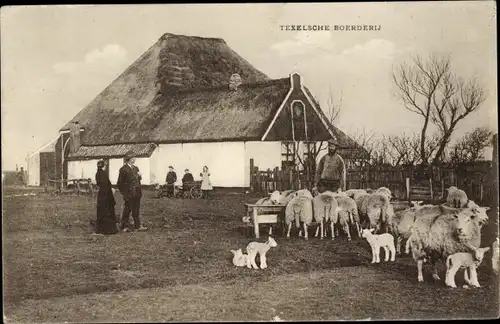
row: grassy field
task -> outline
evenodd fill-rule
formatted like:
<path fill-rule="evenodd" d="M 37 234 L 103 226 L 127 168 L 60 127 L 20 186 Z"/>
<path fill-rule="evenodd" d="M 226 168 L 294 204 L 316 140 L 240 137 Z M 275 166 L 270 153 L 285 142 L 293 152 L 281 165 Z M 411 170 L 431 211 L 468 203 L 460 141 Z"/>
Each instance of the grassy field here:
<path fill-rule="evenodd" d="M 23 190 L 19 188 L 6 188 L 3 201 L 4 317 L 8 322 L 81 322 L 88 321 L 111 322 L 185 321 L 270 320 L 276 315 L 285 320 L 295 321 L 306 320 L 449 318 L 492 318 L 498 316 L 498 280 L 491 276 L 488 259 L 479 268 L 479 280 L 483 287 L 478 289 L 447 289 L 442 282 L 434 283 L 430 277 L 430 269 L 424 268 L 426 283 L 417 284 L 416 265 L 408 256 L 397 258 L 396 262 L 370 265 L 371 255 L 367 242 L 356 239 L 350 243 L 340 237 L 334 241 L 311 238 L 308 242 L 293 236 L 289 241 L 280 235 L 275 236 L 279 246 L 268 253 L 268 270 L 237 268 L 232 265 L 230 249 L 243 248 L 252 240 L 241 228 L 241 217 L 244 212 L 243 202 L 257 200 L 242 194 L 214 194 L 213 200 L 154 199 L 148 191 L 142 202 L 142 218 L 150 228 L 148 232 L 125 233 L 109 236 L 94 236 L 89 221 L 95 217 L 95 200 L 88 197 L 18 196 Z M 484 231 L 484 246 L 493 241 L 494 221 Z M 121 208 L 121 198 L 117 195 L 117 213 Z"/>

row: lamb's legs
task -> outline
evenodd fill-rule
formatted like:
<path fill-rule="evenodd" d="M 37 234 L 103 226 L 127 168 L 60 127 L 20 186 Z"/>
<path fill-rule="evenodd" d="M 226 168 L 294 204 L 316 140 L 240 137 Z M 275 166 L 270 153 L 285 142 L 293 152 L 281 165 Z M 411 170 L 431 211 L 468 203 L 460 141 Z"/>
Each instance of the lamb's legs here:
<path fill-rule="evenodd" d="M 370 263 L 376 263 L 377 261 L 377 252 L 376 250 L 372 245 L 371 249 L 372 247 L 372 262 Z"/>
<path fill-rule="evenodd" d="M 308 236 L 307 225 L 304 221 L 303 223 L 304 237 L 305 240 L 308 240 Z"/>
<path fill-rule="evenodd" d="M 388 247 L 384 246 L 383 247 L 385 256 L 384 260 L 386 263 L 389 259 L 389 251 Z"/>
<path fill-rule="evenodd" d="M 315 237 L 318 237 L 320 228 L 319 225 L 316 229 L 315 233 Z"/>
<path fill-rule="evenodd" d="M 336 239 L 335 238 L 335 236 L 334 225 L 335 225 L 333 221 L 330 221 L 330 225 L 331 233 L 332 240 Z"/>
<path fill-rule="evenodd" d="M 455 288 L 457 287 L 454 280 L 456 273 L 458 270 L 458 268 L 454 266 L 451 266 L 451 267 L 447 269 L 445 281 L 446 286 L 453 287 L 451 288 Z"/>
<path fill-rule="evenodd" d="M 390 261 L 391 259 L 391 261 L 395 261 L 396 252 L 395 249 L 394 245 L 390 246 L 389 248 L 391 255 Z"/>
<path fill-rule="evenodd" d="M 246 260 L 246 264 L 247 268 L 252 268 L 251 257 L 251 255 L 247 250 L 248 256 Z"/>
<path fill-rule="evenodd" d="M 260 258 L 260 269 L 263 269 L 267 268 L 266 255 L 264 254 L 259 254 Z"/>
<path fill-rule="evenodd" d="M 473 265 L 469 267 L 470 273 L 470 277 L 472 285 L 473 286 L 478 288 L 481 287 L 478 281 L 478 278 L 476 269 L 475 265 Z M 467 269 L 466 270 L 467 272 Z"/>
<path fill-rule="evenodd" d="M 320 226 L 321 234 L 320 239 L 323 239 L 324 237 L 323 233 L 324 227 L 323 220 L 320 221 Z"/>
<path fill-rule="evenodd" d="M 253 268 L 254 269 L 259 269 L 259 268 L 256 263 L 255 261 L 256 255 L 256 253 L 251 253 L 253 254 L 249 255 L 250 261 Z"/>
<path fill-rule="evenodd" d="M 473 285 L 471 278 L 469 278 L 469 272 L 468 274 L 469 268 L 465 268 L 464 273 L 464 280 L 467 285 Z"/>
<path fill-rule="evenodd" d="M 423 276 L 423 260 L 417 260 L 417 266 L 418 278 L 418 282 L 422 282 L 424 281 Z"/>

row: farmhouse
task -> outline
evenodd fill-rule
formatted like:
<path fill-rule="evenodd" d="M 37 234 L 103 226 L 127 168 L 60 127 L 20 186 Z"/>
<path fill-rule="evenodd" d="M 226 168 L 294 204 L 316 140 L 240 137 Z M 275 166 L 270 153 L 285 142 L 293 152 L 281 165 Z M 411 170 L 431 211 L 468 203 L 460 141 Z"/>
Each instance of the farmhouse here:
<path fill-rule="evenodd" d="M 249 187 L 250 158 L 261 168 L 286 167 L 294 158 L 295 154 L 309 154 L 323 141 L 334 137 L 343 148 L 345 158 L 358 158 L 366 151 L 330 123 L 298 73 L 279 79 L 271 79 L 244 60 L 221 39 L 165 34 L 101 93 L 60 130 L 60 136 L 55 144 L 55 173 L 57 179 L 94 178 L 97 159 L 108 159 L 110 180 L 115 183 L 126 152 L 133 151 L 137 157 L 136 162 L 143 176 L 143 184 L 164 183 L 169 164 L 175 167 L 179 180 L 185 168 L 189 168 L 196 179 L 205 164 L 209 167 L 213 184 L 222 187 Z"/>

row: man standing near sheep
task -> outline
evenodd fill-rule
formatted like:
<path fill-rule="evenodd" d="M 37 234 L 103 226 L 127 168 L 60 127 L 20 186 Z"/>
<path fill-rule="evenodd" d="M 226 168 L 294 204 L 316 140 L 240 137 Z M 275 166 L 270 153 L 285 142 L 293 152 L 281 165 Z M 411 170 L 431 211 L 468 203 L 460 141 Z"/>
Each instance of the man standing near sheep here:
<path fill-rule="evenodd" d="M 339 189 L 346 190 L 346 167 L 343 159 L 337 152 L 337 142 L 333 139 L 328 140 L 328 153 L 321 158 L 317 166 L 315 176 L 315 182 L 316 188 L 321 192 L 328 190 L 334 192 Z"/>

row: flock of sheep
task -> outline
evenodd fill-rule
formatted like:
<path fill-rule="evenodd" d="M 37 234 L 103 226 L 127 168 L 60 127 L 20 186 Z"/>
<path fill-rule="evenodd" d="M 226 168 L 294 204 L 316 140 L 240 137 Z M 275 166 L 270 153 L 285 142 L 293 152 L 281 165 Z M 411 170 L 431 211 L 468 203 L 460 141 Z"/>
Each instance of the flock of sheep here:
<path fill-rule="evenodd" d="M 417 266 L 419 283 L 423 281 L 422 267 L 425 261 L 433 265 L 433 279 L 440 280 L 437 271 L 437 262 L 441 260 L 444 264 L 449 256 L 458 253 L 476 253 L 481 245 L 481 229 L 488 221 L 487 211 L 490 207 L 481 207 L 469 199 L 464 191 L 454 187 L 449 187 L 446 202 L 440 205 L 422 205 L 420 201 L 411 202 L 413 206 L 396 211 L 391 201 L 392 193 L 388 188 L 382 187 L 376 190 L 351 189 L 347 191 L 312 193 L 306 189 L 271 192 L 269 197 L 262 198 L 255 204 L 268 205 L 285 205 L 285 225 L 287 229 L 286 238 L 290 238 L 291 229 L 294 221 L 300 235 L 308 240 L 308 227 L 317 224 L 315 236 L 322 239 L 328 235 L 328 228 L 333 241 L 341 228 L 350 242 L 353 232 L 361 238 L 373 234 L 391 233 L 391 239 L 396 242 L 396 252 L 401 255 L 401 244 L 406 240 L 405 251 L 409 255 L 410 249 Z M 493 269 L 498 272 L 498 238 L 493 247 L 492 259 Z M 472 281 L 466 268 L 464 278 L 467 284 L 476 281 L 475 273 L 470 273 Z M 249 214 L 243 220 L 249 222 Z M 386 248 L 386 261 L 388 257 Z"/>

